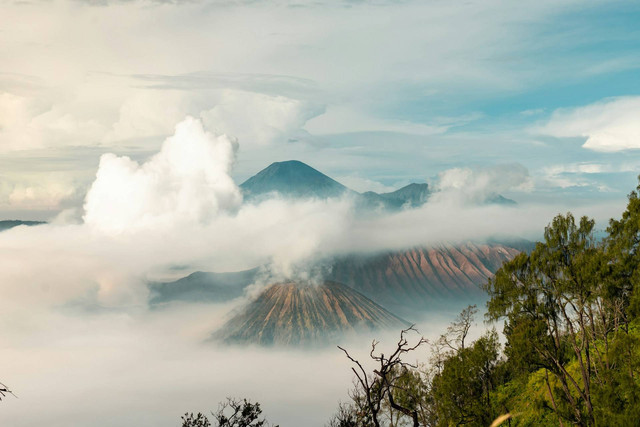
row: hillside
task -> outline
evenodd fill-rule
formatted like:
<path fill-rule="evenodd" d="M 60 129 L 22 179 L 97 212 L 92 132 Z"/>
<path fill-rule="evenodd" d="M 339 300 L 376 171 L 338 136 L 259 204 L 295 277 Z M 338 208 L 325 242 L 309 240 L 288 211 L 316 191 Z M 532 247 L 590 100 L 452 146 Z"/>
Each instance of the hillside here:
<path fill-rule="evenodd" d="M 359 203 L 361 207 L 376 208 L 382 207 L 391 210 L 397 210 L 406 207 L 413 208 L 421 206 L 426 203 L 430 194 L 430 190 L 428 184 L 424 184 L 412 183 L 393 192 L 383 193 L 379 194 L 371 191 L 360 194 Z"/>
<path fill-rule="evenodd" d="M 303 284 L 291 282 L 271 285 L 237 315 L 232 318 L 214 334 L 213 338 L 229 343 L 238 343 L 268 345 L 282 345 L 315 344 L 333 341 L 343 334 L 363 330 L 387 329 L 407 326 L 406 322 L 389 312 L 360 293 L 340 283 L 328 281 L 320 285 Z"/>
<path fill-rule="evenodd" d="M 255 280 L 258 268 L 237 272 L 218 273 L 197 271 L 187 276 L 172 282 L 153 282 L 148 284 L 149 292 L 149 304 L 156 305 L 176 301 L 212 303 L 225 302 L 241 296 L 245 287 Z"/>
<path fill-rule="evenodd" d="M 483 296 L 483 292 L 478 286 L 484 283 L 506 262 L 514 258 L 521 250 L 499 243 L 485 243 L 481 244 L 469 242 L 457 246 L 445 245 L 429 248 L 425 247 L 370 256 L 353 255 L 336 260 L 329 278 L 346 284 L 382 304 L 402 313 L 416 309 L 427 307 L 445 300 L 473 301 Z"/>
<path fill-rule="evenodd" d="M 373 255 L 354 255 L 337 258 L 333 262 L 326 279 L 346 284 L 376 302 L 381 304 L 397 313 L 410 316 L 449 302 L 463 305 L 476 302 L 485 297 L 479 286 L 487 281 L 503 263 L 512 259 L 520 252 L 530 250 L 532 245 L 529 241 L 514 241 L 510 242 L 466 243 L 458 245 L 442 245 L 430 248 L 422 247 Z M 240 296 L 244 288 L 255 281 L 257 269 L 231 273 L 212 273 L 198 272 L 174 282 L 150 284 L 150 304 L 158 304 L 174 301 L 223 302 Z"/>

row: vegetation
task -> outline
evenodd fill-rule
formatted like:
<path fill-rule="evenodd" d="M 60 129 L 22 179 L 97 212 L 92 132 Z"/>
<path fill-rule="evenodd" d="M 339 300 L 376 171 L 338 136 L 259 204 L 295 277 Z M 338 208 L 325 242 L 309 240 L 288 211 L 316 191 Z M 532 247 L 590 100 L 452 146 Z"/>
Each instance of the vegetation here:
<path fill-rule="evenodd" d="M 594 221 L 586 217 L 576 220 L 571 213 L 556 216 L 545 229 L 544 238 L 530 253 L 523 253 L 504 265 L 484 287 L 488 294 L 487 321 L 504 321 L 504 349 L 500 346 L 498 333 L 493 329 L 472 343 L 466 341 L 476 308 L 471 306 L 464 310 L 438 341 L 431 344 L 432 358 L 428 367 L 418 367 L 406 364 L 399 357 L 405 355 L 402 338 L 397 347 L 398 360 L 376 356 L 372 347 L 371 358 L 387 363 L 370 374 L 365 373 L 360 364 L 347 355 L 357 366 L 355 387 L 351 394 L 352 403 L 342 404 L 329 426 L 460 426 L 496 426 L 507 422 L 510 426 L 567 425 L 592 426 L 636 426 L 640 417 L 640 200 L 639 187 L 629 195 L 627 208 L 620 219 L 610 221 L 605 238 L 598 240 L 594 237 Z"/>
<path fill-rule="evenodd" d="M 502 266 L 484 287 L 489 297 L 486 316 L 488 321 L 504 321 L 504 348 L 495 329 L 469 344 L 468 335 L 477 309 L 472 305 L 464 310 L 441 337 L 432 344 L 417 336 L 410 343 L 409 336 L 417 332 L 412 328 L 403 330 L 395 348 L 386 356 L 377 350 L 378 343 L 374 341 L 369 355 L 377 367 L 370 373 L 347 350 L 340 348 L 351 362 L 355 378 L 350 402 L 342 403 L 328 425 L 332 427 L 467 426 L 568 426 L 638 426 L 640 412 L 640 185 L 629 195 L 627 207 L 619 220 L 611 219 L 605 238 L 598 240 L 594 238 L 594 221 L 586 217 L 576 220 L 571 213 L 556 216 L 545 229 L 544 238 L 530 253 L 522 253 Z M 429 366 L 418 366 L 405 362 L 409 354 L 421 350 L 428 345 L 432 351 Z M 183 424 L 204 427 L 210 424 Z"/>
<path fill-rule="evenodd" d="M 245 399 L 240 400 L 232 398 L 227 398 L 226 402 L 221 403 L 217 412 L 211 414 L 215 422 L 215 427 L 268 427 L 271 425 L 264 419 L 260 419 L 262 411 L 259 403 L 253 403 Z M 194 416 L 193 413 L 186 413 L 182 418 L 182 427 L 213 427 L 208 417 L 200 413 Z"/>

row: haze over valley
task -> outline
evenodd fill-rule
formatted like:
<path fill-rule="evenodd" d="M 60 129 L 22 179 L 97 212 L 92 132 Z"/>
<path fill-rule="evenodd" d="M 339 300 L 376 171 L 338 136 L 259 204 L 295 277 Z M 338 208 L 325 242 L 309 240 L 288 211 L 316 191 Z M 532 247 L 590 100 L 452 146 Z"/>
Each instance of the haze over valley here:
<path fill-rule="evenodd" d="M 424 405 L 419 425 L 488 425 L 499 416 L 529 425 L 592 425 L 612 407 L 631 418 L 635 400 L 637 307 L 635 286 L 635 193 L 640 167 L 639 7 L 626 3 L 526 2 L 348 1 L 254 1 L 58 0 L 51 2 L 9 0 L 0 5 L 0 365 L 0 426 L 196 427 L 180 417 L 188 413 L 211 415 L 228 396 L 260 403 L 264 418 L 283 427 L 330 425 L 333 416 L 353 416 L 351 427 L 375 425 L 375 404 L 363 407 L 361 372 L 370 373 L 371 391 L 381 390 L 380 425 L 418 425 L 417 406 Z M 553 300 L 550 289 L 564 291 L 557 300 L 574 304 L 555 329 L 545 329 Z M 392 402 L 394 388 L 419 393 Z M 526 352 L 527 345 L 560 345 Z M 469 366 L 490 357 L 478 372 Z M 479 394 L 452 399 L 460 391 Z M 633 339 L 616 341 L 623 332 Z"/>

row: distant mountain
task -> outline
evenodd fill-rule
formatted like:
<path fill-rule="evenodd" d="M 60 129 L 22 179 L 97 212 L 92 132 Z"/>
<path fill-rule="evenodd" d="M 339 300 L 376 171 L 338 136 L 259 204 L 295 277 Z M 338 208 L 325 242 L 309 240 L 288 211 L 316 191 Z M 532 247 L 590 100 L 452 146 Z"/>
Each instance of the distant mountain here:
<path fill-rule="evenodd" d="M 485 202 L 487 204 L 513 205 L 517 205 L 517 202 L 511 199 L 509 199 L 501 195 L 497 194 L 494 193 L 487 198 Z"/>
<path fill-rule="evenodd" d="M 365 210 L 378 210 L 395 211 L 405 208 L 418 208 L 427 202 L 432 192 L 428 184 L 422 183 L 413 183 L 389 193 L 378 193 L 370 191 L 361 193 L 352 190 L 335 180 L 306 164 L 296 160 L 273 163 L 240 185 L 244 195 L 245 200 L 252 201 L 260 200 L 276 193 L 288 198 L 318 198 L 323 199 L 341 196 L 347 194 L 354 198 L 358 209 Z M 498 194 L 492 194 L 483 203 L 488 204 L 516 205 L 515 201 Z"/>
<path fill-rule="evenodd" d="M 272 164 L 240 185 L 246 199 L 254 199 L 270 193 L 278 193 L 284 197 L 305 198 L 323 198 L 338 197 L 351 190 L 338 182 L 300 161 L 290 160 L 291 161 L 277 162 Z"/>
<path fill-rule="evenodd" d="M 382 207 L 388 209 L 396 210 L 405 207 L 414 208 L 423 205 L 427 200 L 430 194 L 430 190 L 428 184 L 424 184 L 412 183 L 393 192 L 379 194 L 371 191 L 367 192 L 361 194 L 361 205 L 373 208 Z"/>
<path fill-rule="evenodd" d="M 492 241 L 485 243 L 467 243 L 454 246 L 445 245 L 429 248 L 423 247 L 371 255 L 358 255 L 344 256 L 334 260 L 326 279 L 343 283 L 398 314 L 410 317 L 447 304 L 453 308 L 473 303 L 481 303 L 485 295 L 479 286 L 487 281 L 504 262 L 513 259 L 520 251 L 531 251 L 533 242 L 515 239 L 510 241 Z M 244 288 L 255 281 L 257 269 L 234 273 L 206 273 L 198 272 L 174 282 L 158 284 L 150 284 L 151 304 L 160 304 L 175 301 L 224 302 L 241 295 Z"/>
<path fill-rule="evenodd" d="M 345 285 L 329 281 L 319 285 L 295 283 L 291 282 L 272 285 L 264 290 L 256 299 L 214 333 L 213 338 L 227 343 L 271 345 L 285 345 L 318 344 L 334 341 L 345 333 L 372 330 L 407 327 L 407 323 L 360 293 Z"/>
<path fill-rule="evenodd" d="M 174 282 L 157 282 L 149 283 L 148 287 L 150 291 L 149 302 L 152 306 L 175 301 L 200 302 L 225 302 L 242 296 L 245 287 L 254 282 L 259 269 L 254 269 L 237 272 L 222 273 L 202 272 L 195 272 Z"/>
<path fill-rule="evenodd" d="M 459 302 L 464 305 L 484 298 L 484 292 L 480 288 L 505 262 L 512 259 L 525 248 L 524 242 L 519 249 L 496 242 L 482 244 L 469 242 L 458 246 L 445 245 L 429 248 L 416 248 L 403 251 L 389 252 L 372 256 L 355 255 L 340 258 L 335 261 L 328 279 L 335 280 L 346 284 L 387 307 L 401 314 L 411 313 L 436 307 L 444 302 Z"/>
<path fill-rule="evenodd" d="M 34 221 L 12 220 L 0 220 L 0 232 L 3 231 L 22 225 L 29 226 L 34 226 L 43 224 L 47 223 L 43 221 Z"/>
<path fill-rule="evenodd" d="M 277 162 L 272 164 L 240 185 L 246 200 L 258 200 L 271 194 L 277 193 L 284 197 L 297 198 L 319 198 L 324 199 L 348 194 L 355 198 L 357 207 L 365 209 L 376 209 L 397 210 L 404 207 L 418 207 L 425 203 L 429 195 L 429 188 L 427 184 L 410 184 L 394 192 L 386 193 L 365 192 L 361 194 L 348 188 L 342 184 L 304 163 L 296 160 Z"/>

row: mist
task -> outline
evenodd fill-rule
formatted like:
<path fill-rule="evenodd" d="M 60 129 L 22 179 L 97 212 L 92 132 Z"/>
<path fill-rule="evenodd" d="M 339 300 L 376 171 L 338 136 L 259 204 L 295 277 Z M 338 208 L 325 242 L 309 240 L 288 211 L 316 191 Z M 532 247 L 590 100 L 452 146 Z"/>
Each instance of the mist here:
<path fill-rule="evenodd" d="M 19 396 L 2 402 L 1 423 L 7 425 L 175 426 L 184 412 L 213 411 L 226 396 L 247 397 L 261 402 L 266 418 L 283 426 L 324 425 L 351 386 L 350 364 L 335 346 L 311 350 L 228 347 L 206 340 L 251 294 L 227 304 L 175 304 L 153 310 L 148 307 L 148 282 L 190 271 L 235 271 L 266 265 L 265 276 L 252 289 L 282 278 L 309 277 L 330 257 L 353 253 L 373 253 L 412 247 L 502 237 L 537 238 L 554 215 L 569 210 L 596 217 L 601 222 L 621 212 L 624 206 L 600 205 L 568 206 L 533 204 L 509 206 L 479 204 L 480 196 L 526 186 L 528 172 L 521 166 L 451 172 L 443 176 L 434 199 L 421 207 L 393 213 L 361 214 L 350 197 L 322 200 L 290 200 L 275 196 L 256 204 L 243 203 L 240 190 L 231 175 L 239 143 L 233 138 L 208 132 L 199 119 L 186 118 L 148 161 L 140 163 L 114 154 L 103 154 L 95 179 L 86 196 L 81 218 L 65 212 L 49 224 L 33 227 L 17 227 L 0 234 L 0 303 L 1 380 Z M 372 338 L 384 339 L 381 345 L 394 344 L 397 331 L 346 338 L 345 345 L 364 361 Z M 417 326 L 426 337 L 436 338 L 457 313 L 425 313 Z M 427 349 L 415 357 L 428 360 Z"/>

